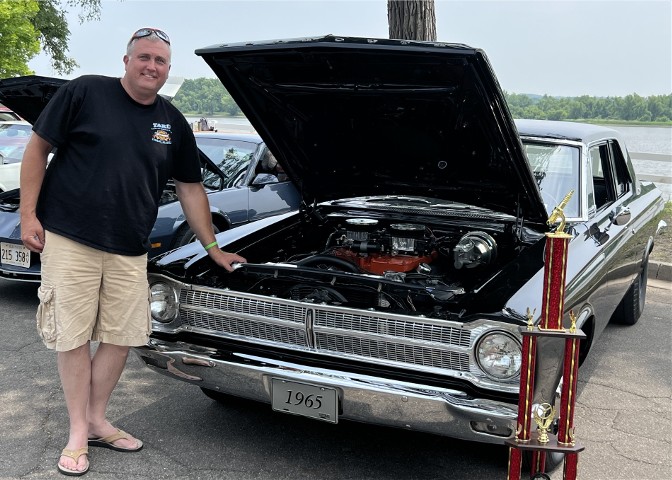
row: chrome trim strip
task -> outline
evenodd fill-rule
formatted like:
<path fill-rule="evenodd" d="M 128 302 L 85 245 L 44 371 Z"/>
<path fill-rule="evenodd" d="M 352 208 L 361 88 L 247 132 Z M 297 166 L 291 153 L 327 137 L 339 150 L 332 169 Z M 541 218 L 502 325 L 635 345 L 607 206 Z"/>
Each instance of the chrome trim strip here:
<path fill-rule="evenodd" d="M 269 317 L 239 312 L 235 312 L 235 317 L 239 319 L 262 322 L 262 321 L 267 324 L 272 324 L 288 328 L 299 329 L 303 329 L 307 326 L 304 323 L 296 322 Z M 181 311 L 201 313 L 214 316 L 231 317 L 233 312 L 225 310 L 191 306 L 180 303 L 180 307 Z"/>

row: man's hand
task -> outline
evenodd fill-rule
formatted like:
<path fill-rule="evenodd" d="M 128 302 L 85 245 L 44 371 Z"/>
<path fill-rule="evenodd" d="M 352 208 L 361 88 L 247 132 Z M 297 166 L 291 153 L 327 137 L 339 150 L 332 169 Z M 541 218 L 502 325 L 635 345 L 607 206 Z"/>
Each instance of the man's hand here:
<path fill-rule="evenodd" d="M 20 172 L 20 204 L 21 226 L 21 238 L 24 245 L 32 252 L 42 253 L 44 245 L 44 229 L 36 214 L 36 206 L 45 174 L 49 154 L 52 149 L 52 145 L 37 134 L 33 133 L 24 151 Z"/>
<path fill-rule="evenodd" d="M 210 257 L 215 263 L 223 268 L 229 272 L 234 271 L 233 264 L 238 263 L 247 263 L 247 260 L 243 257 L 233 253 L 225 252 L 216 247 L 208 249 L 208 253 Z"/>
<path fill-rule="evenodd" d="M 21 238 L 23 243 L 30 251 L 40 253 L 42 252 L 44 245 L 44 230 L 40 222 L 36 217 L 32 216 L 33 217 L 22 217 L 21 222 Z"/>

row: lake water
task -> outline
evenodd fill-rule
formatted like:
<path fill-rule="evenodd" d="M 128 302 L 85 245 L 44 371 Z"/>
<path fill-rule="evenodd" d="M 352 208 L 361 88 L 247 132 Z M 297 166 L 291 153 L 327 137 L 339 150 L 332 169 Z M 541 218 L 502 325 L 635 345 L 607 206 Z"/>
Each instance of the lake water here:
<path fill-rule="evenodd" d="M 619 131 L 623 136 L 627 146 L 632 155 L 635 169 L 638 174 L 657 177 L 658 179 L 650 178 L 662 192 L 666 201 L 670 201 L 672 197 L 672 127 L 613 126 L 609 127 Z M 657 161 L 637 158 L 637 153 L 652 153 L 665 155 L 664 161 Z M 662 177 L 662 182 L 658 180 Z"/>
<path fill-rule="evenodd" d="M 629 151 L 643 153 L 654 153 L 672 155 L 672 127 L 625 126 L 617 126 L 609 125 L 608 127 L 618 131 L 624 136 Z"/>

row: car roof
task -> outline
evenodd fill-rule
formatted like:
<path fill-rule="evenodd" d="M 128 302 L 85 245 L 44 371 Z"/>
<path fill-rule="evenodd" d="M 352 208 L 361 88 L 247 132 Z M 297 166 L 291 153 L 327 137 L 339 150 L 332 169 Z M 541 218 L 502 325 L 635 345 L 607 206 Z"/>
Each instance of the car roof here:
<path fill-rule="evenodd" d="M 578 141 L 588 144 L 606 138 L 614 138 L 620 141 L 621 137 L 618 131 L 607 127 L 597 125 L 564 121 L 535 120 L 527 119 L 515 119 L 515 123 L 519 133 L 523 137 L 527 136 Z"/>

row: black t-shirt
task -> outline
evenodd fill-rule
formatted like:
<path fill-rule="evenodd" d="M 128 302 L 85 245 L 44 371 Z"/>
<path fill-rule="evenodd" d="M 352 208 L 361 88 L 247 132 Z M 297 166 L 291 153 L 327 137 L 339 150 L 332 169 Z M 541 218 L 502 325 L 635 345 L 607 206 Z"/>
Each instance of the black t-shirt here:
<path fill-rule="evenodd" d="M 170 178 L 185 182 L 201 182 L 201 173 L 198 152 L 192 130 L 181 112 L 159 95 L 153 105 L 143 105 L 134 101 L 123 88 L 119 78 L 88 75 L 75 79 L 62 86 L 49 102 L 34 125 L 33 130 L 57 149 L 47 170 L 38 200 L 37 215 L 44 228 L 96 249 L 122 255 L 141 255 L 149 249 L 148 238 L 157 216 L 159 202 L 163 189 Z"/>

